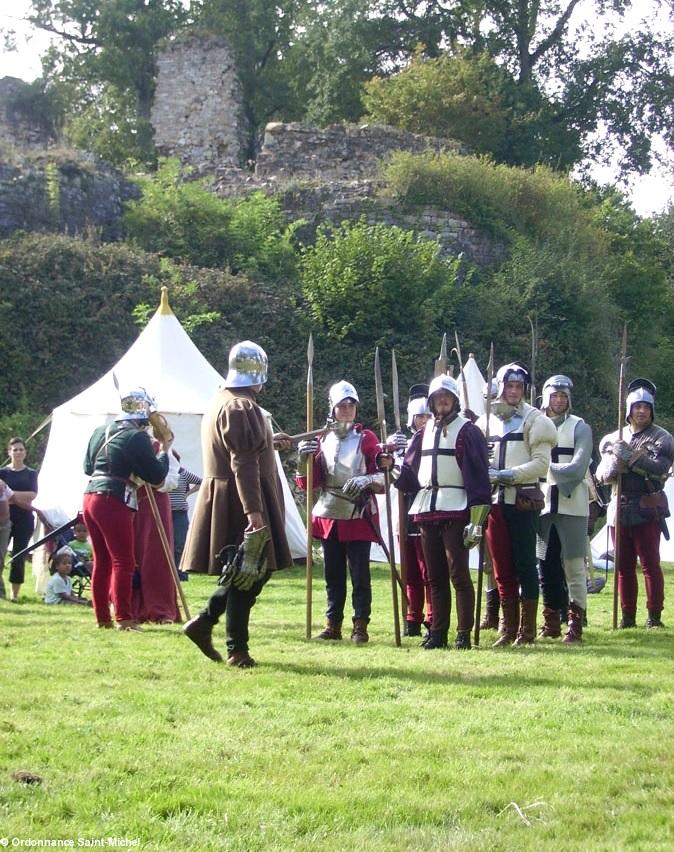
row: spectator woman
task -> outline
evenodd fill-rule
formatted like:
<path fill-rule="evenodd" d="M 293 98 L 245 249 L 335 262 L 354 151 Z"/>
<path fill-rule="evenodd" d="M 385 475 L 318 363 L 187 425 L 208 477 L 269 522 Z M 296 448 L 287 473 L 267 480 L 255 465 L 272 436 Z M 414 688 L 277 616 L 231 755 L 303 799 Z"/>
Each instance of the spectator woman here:
<path fill-rule="evenodd" d="M 18 504 L 29 504 L 37 495 L 37 472 L 25 465 L 26 450 L 24 441 L 18 437 L 13 437 L 8 441 L 9 466 L 0 469 L 0 477 L 14 493 L 15 502 L 10 506 L 10 521 L 11 525 L 10 538 L 12 542 L 12 554 L 18 553 L 27 547 L 34 530 L 34 516 L 32 511 Z M 17 602 L 20 589 L 25 579 L 25 557 L 21 556 L 11 563 L 9 578 L 11 586 L 11 602 Z"/>

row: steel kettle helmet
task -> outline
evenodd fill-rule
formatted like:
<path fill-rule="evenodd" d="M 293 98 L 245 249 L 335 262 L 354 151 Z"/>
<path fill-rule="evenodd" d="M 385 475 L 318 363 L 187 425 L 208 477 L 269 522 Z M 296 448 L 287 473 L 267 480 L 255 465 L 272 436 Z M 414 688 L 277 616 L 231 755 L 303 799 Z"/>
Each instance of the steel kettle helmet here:
<path fill-rule="evenodd" d="M 562 374 L 556 374 L 547 379 L 542 390 L 542 409 L 545 410 L 549 408 L 551 395 L 556 392 L 562 392 L 567 396 L 568 402 L 568 411 L 571 411 L 571 391 L 573 388 L 573 382 L 569 377 Z"/>
<path fill-rule="evenodd" d="M 229 352 L 228 371 L 225 381 L 225 388 L 241 388 L 265 384 L 267 380 L 268 359 L 264 350 L 257 344 L 249 340 L 245 340 L 234 345 Z"/>

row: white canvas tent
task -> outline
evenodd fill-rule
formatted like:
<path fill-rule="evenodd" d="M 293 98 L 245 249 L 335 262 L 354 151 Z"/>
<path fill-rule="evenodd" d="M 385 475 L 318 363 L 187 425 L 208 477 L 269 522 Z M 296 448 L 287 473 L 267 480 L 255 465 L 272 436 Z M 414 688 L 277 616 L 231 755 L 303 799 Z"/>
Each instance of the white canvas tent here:
<path fill-rule="evenodd" d="M 185 467 L 200 475 L 202 471 L 200 429 L 202 416 L 223 378 L 207 361 L 192 342 L 169 306 L 166 288 L 163 287 L 160 307 L 135 342 L 115 366 L 92 385 L 53 411 L 50 435 L 38 483 L 38 498 L 34 501 L 51 525 L 57 526 L 73 518 L 81 507 L 82 497 L 88 478 L 81 467 L 89 439 L 95 427 L 110 422 L 118 411 L 120 401 L 113 374 L 122 390 L 140 386 L 146 388 L 156 401 L 158 409 L 165 415 L 175 435 L 174 445 Z M 285 496 L 287 531 L 293 558 L 306 556 L 306 533 L 276 454 Z"/>
<path fill-rule="evenodd" d="M 485 409 L 483 395 L 483 390 L 485 382 L 473 355 L 471 353 L 458 379 L 461 409 L 468 407 L 478 416 L 482 415 Z M 398 491 L 392 487 L 391 494 L 393 521 L 395 558 L 399 564 L 399 551 L 397 535 L 398 531 L 398 520 L 397 509 Z M 388 529 L 384 495 L 378 495 L 377 500 L 382 537 L 388 548 Z M 371 550 L 371 560 L 378 562 L 389 562 L 382 548 L 378 544 L 373 544 Z M 477 569 L 477 552 L 474 548 L 470 554 L 471 568 Z M 465 377 L 468 394 L 468 401 L 464 399 L 463 377 Z"/>

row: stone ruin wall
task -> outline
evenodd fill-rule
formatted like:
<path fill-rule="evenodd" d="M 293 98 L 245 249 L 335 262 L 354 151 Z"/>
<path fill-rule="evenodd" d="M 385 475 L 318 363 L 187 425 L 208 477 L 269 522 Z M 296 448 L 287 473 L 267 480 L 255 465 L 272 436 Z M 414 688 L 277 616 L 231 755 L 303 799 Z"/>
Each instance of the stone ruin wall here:
<path fill-rule="evenodd" d="M 46 148 L 56 141 L 54 131 L 43 118 L 38 115 L 32 114 L 27 105 L 22 102 L 22 96 L 29 93 L 31 87 L 25 82 L 17 78 L 6 76 L 0 79 L 0 140 L 21 149 Z"/>
<path fill-rule="evenodd" d="M 194 36 L 170 44 L 157 55 L 157 80 L 151 119 L 155 136 L 155 146 L 160 156 L 177 157 L 185 164 L 192 166 L 198 174 L 212 173 L 218 166 L 239 167 L 245 162 L 246 129 L 242 106 L 242 91 L 233 55 L 226 42 L 217 38 L 204 39 Z"/>

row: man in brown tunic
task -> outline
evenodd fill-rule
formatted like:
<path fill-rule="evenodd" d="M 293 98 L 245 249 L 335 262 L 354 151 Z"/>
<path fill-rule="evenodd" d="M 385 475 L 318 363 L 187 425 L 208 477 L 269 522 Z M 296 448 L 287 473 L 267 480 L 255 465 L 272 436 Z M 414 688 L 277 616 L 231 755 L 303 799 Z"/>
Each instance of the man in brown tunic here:
<path fill-rule="evenodd" d="M 263 349 L 250 341 L 244 341 L 231 348 L 225 387 L 220 389 L 202 423 L 203 478 L 187 540 L 182 565 L 189 569 L 220 573 L 215 558 L 226 545 L 239 545 L 254 532 L 266 529 L 269 539 L 264 547 L 266 570 L 248 589 L 234 582 L 217 588 L 202 612 L 185 625 L 184 632 L 210 659 L 221 663 L 222 657 L 212 644 L 212 628 L 225 613 L 228 664 L 243 668 L 251 667 L 256 664 L 248 652 L 248 628 L 250 611 L 272 571 L 292 566 L 292 560 L 285 532 L 284 503 L 274 455 L 274 441 L 269 420 L 255 400 L 267 378 L 267 357 Z"/>

